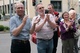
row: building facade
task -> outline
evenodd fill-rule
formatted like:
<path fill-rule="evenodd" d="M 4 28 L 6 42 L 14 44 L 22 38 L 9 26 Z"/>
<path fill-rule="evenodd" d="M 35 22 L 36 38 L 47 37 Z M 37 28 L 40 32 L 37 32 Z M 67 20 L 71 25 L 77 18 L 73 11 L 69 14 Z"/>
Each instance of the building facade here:
<path fill-rule="evenodd" d="M 55 10 L 59 12 L 60 14 L 65 11 L 69 11 L 69 9 L 73 7 L 76 11 L 78 14 L 79 12 L 79 1 L 77 0 L 0 0 L 0 12 L 2 15 L 4 11 L 5 15 L 10 15 L 10 8 L 11 10 L 11 14 L 14 15 L 15 14 L 15 10 L 14 5 L 16 2 L 22 2 L 24 4 L 25 8 L 25 13 L 29 15 L 31 19 L 32 18 L 36 15 L 35 5 L 38 3 L 42 2 L 45 7 L 46 10 L 48 4 L 52 3 L 54 6 Z M 10 5 L 11 3 L 11 7 Z M 10 1 L 11 1 L 11 2 L 10 3 Z"/>

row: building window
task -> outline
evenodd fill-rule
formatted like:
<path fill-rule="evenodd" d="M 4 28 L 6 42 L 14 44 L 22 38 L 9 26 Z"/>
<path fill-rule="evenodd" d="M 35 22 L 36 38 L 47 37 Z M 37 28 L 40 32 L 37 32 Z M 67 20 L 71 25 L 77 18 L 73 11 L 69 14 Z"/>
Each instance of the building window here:
<path fill-rule="evenodd" d="M 52 2 L 50 3 L 54 5 L 54 9 L 59 12 L 62 12 L 62 4 L 61 6 L 62 2 L 60 1 L 50 1 Z"/>

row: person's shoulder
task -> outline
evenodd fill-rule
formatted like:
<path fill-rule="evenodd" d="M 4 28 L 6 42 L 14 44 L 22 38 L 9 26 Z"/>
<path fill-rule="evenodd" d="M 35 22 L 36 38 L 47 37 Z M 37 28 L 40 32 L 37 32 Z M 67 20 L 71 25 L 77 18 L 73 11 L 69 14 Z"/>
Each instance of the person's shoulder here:
<path fill-rule="evenodd" d="M 39 16 L 37 16 L 32 17 L 35 18 Z"/>
<path fill-rule="evenodd" d="M 64 19 L 62 19 L 62 21 L 60 23 L 61 25 L 64 24 Z"/>
<path fill-rule="evenodd" d="M 58 14 L 60 12 L 54 11 L 54 14 Z"/>
<path fill-rule="evenodd" d="M 59 12 L 55 11 L 54 12 L 54 13 L 57 17 L 59 14 Z"/>
<path fill-rule="evenodd" d="M 34 20 L 37 18 L 40 18 L 40 16 L 35 16 L 31 19 Z"/>
<path fill-rule="evenodd" d="M 49 14 L 47 14 L 51 17 L 55 17 L 55 15 Z"/>

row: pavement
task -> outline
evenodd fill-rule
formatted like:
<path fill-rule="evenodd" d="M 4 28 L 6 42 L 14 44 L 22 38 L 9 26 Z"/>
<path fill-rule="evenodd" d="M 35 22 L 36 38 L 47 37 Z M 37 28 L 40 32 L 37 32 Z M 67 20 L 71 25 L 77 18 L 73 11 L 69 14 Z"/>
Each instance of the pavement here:
<path fill-rule="evenodd" d="M 7 21 L 0 21 L 0 25 L 9 26 L 9 20 L 5 20 Z"/>
<path fill-rule="evenodd" d="M 11 38 L 10 33 L 2 33 L 4 34 L 0 34 L 0 53 L 10 53 L 11 40 Z M 32 42 L 30 38 L 31 48 L 31 53 L 37 53 L 37 45 Z M 62 46 L 61 48 L 62 43 L 61 45 L 61 41 L 60 38 L 58 42 L 57 53 L 62 53 L 61 50 Z"/>

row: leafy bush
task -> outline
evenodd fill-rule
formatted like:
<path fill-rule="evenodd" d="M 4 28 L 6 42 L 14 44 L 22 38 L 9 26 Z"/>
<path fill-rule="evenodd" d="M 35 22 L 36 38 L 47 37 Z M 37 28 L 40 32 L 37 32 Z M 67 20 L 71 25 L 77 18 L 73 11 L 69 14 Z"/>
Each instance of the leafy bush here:
<path fill-rule="evenodd" d="M 7 26 L 0 25 L 0 31 L 5 31 L 11 29 Z"/>
<path fill-rule="evenodd" d="M 4 26 L 2 25 L 0 25 L 0 31 L 4 31 Z"/>
<path fill-rule="evenodd" d="M 6 30 L 7 30 L 11 29 L 7 26 L 4 26 L 5 31 Z"/>

